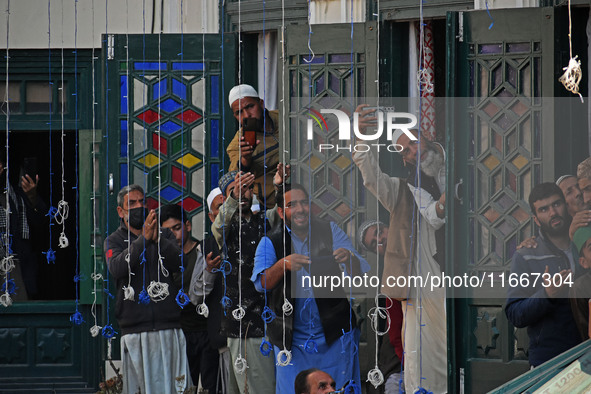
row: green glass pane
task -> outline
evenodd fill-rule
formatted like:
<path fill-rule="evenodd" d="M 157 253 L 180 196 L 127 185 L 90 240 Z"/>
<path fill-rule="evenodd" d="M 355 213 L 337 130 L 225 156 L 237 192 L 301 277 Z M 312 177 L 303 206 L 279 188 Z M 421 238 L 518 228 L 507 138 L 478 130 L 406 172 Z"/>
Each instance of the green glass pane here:
<path fill-rule="evenodd" d="M 166 184 L 169 180 L 169 170 L 168 166 L 161 166 L 159 170 L 157 166 L 153 171 L 152 170 L 149 176 L 150 180 L 151 185 L 158 185 L 159 183 L 158 177 L 160 176 L 160 184 L 162 185 Z"/>
<path fill-rule="evenodd" d="M 177 155 L 178 154 L 182 151 L 183 145 L 183 141 L 184 143 L 182 136 L 178 136 L 178 137 L 172 139 L 171 147 L 172 149 L 171 151 L 173 156 Z"/>
<path fill-rule="evenodd" d="M 127 62 L 120 62 L 120 70 L 127 70 Z"/>

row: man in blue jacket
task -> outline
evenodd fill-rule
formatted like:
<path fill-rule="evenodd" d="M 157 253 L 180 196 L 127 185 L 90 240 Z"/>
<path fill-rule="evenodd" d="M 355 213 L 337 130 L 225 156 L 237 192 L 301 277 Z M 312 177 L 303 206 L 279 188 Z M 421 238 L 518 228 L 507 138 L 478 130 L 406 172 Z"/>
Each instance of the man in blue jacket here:
<path fill-rule="evenodd" d="M 535 367 L 580 343 L 580 337 L 574 321 L 568 297 L 568 288 L 574 281 L 576 262 L 576 251 L 572 246 L 568 233 L 571 221 L 562 191 L 556 184 L 548 182 L 537 185 L 530 191 L 529 202 L 535 223 L 539 228 L 538 247 L 534 249 L 523 248 L 516 251 L 512 260 L 507 303 L 505 311 L 510 322 L 516 327 L 521 328 L 526 327 L 530 341 L 528 354 L 530 365 Z"/>

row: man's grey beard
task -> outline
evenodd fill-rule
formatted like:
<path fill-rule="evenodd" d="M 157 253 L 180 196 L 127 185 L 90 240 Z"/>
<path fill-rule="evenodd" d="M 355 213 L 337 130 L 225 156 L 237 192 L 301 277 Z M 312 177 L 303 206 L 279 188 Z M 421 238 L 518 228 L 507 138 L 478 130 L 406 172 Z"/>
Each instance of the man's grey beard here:
<path fill-rule="evenodd" d="M 421 153 L 420 169 L 427 175 L 433 177 L 438 176 L 441 168 L 443 168 L 445 164 L 443 154 L 439 150 L 436 144 L 428 140 L 426 145 L 427 149 Z"/>

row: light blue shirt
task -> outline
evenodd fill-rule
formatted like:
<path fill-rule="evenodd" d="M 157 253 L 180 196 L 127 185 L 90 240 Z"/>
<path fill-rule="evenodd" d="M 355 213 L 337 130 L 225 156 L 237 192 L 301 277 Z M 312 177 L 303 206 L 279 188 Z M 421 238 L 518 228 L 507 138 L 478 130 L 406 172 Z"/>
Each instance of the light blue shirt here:
<path fill-rule="evenodd" d="M 251 278 L 258 292 L 264 292 L 260 279 L 264 271 L 274 265 L 278 260 L 271 240 L 267 237 L 263 237 L 260 241 L 255 254 L 255 264 L 253 270 Z M 370 270 L 370 266 L 364 258 L 360 256 L 353 246 L 349 238 L 336 223 L 330 221 L 333 239 L 333 251 L 342 248 L 352 251 L 359 260 L 362 274 Z M 291 237 L 292 247 L 291 252 L 294 253 L 304 255 L 309 257 L 309 246 L 308 237 L 302 240 L 288 228 L 287 228 Z"/>

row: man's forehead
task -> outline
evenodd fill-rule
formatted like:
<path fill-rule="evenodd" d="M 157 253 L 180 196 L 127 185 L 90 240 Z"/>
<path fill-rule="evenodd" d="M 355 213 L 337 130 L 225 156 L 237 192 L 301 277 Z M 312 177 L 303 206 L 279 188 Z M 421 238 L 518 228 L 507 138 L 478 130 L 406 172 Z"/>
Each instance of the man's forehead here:
<path fill-rule="evenodd" d="M 559 186 L 563 192 L 564 193 L 574 188 L 578 188 L 578 186 L 577 179 L 573 177 L 565 179 L 561 182 Z"/>
<path fill-rule="evenodd" d="M 125 197 L 126 200 L 131 201 L 143 200 L 144 196 L 142 193 L 136 190 L 132 190 L 134 191 L 130 191 Z"/>
<path fill-rule="evenodd" d="M 580 188 L 582 189 L 590 185 L 591 184 L 591 180 L 590 178 L 582 177 L 578 179 L 578 183 Z"/>
<path fill-rule="evenodd" d="M 162 226 L 165 227 L 174 227 L 182 223 L 179 219 L 175 218 L 170 218 L 168 219 L 162 223 Z"/>
<path fill-rule="evenodd" d="M 541 208 L 541 207 L 553 204 L 558 201 L 564 201 L 563 197 L 557 194 L 555 194 L 540 200 L 538 200 L 533 203 L 535 208 Z"/>
<path fill-rule="evenodd" d="M 290 189 L 285 195 L 285 202 L 287 203 L 292 201 L 296 201 L 305 200 L 307 199 L 306 195 L 302 190 L 298 189 Z"/>
<path fill-rule="evenodd" d="M 244 98 L 237 100 L 236 100 L 232 103 L 231 107 L 233 111 L 237 111 L 246 106 L 253 103 L 260 103 L 260 98 L 252 97 L 244 97 Z"/>

